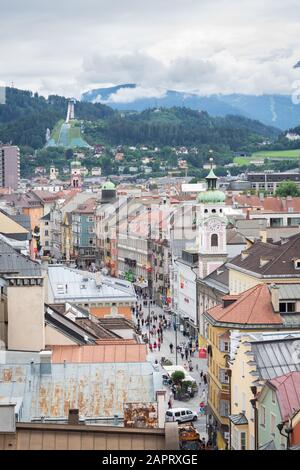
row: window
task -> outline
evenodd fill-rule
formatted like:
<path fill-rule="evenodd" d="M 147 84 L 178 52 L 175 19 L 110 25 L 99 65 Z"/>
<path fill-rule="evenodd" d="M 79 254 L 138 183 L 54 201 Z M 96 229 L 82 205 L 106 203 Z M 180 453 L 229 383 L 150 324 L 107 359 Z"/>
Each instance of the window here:
<path fill-rule="evenodd" d="M 260 422 L 261 426 L 264 426 L 265 428 L 266 420 L 266 411 L 264 406 L 262 405 L 261 404 L 260 413 Z"/>
<path fill-rule="evenodd" d="M 242 412 L 245 413 L 246 411 L 246 396 L 245 392 L 242 392 L 241 403 Z"/>
<path fill-rule="evenodd" d="M 280 301 L 279 306 L 280 313 L 294 313 L 296 311 L 296 307 L 295 302 L 281 302 Z"/>
<path fill-rule="evenodd" d="M 270 431 L 273 436 L 275 436 L 276 422 L 276 417 L 272 412 L 270 415 Z"/>
<path fill-rule="evenodd" d="M 246 450 L 246 434 L 245 432 L 241 432 L 240 435 L 240 450 Z"/>
<path fill-rule="evenodd" d="M 229 413 L 229 402 L 226 400 L 220 400 L 220 409 L 219 407 L 220 415 L 223 417 L 227 417 Z"/>
<path fill-rule="evenodd" d="M 238 385 L 235 385 L 234 388 L 234 401 L 237 405 L 238 403 Z"/>
<path fill-rule="evenodd" d="M 227 370 L 225 369 L 220 369 L 220 382 L 224 384 L 228 384 L 229 383 L 229 379 Z"/>
<path fill-rule="evenodd" d="M 238 450 L 238 432 L 236 428 L 234 426 L 232 434 L 232 441 L 231 443 L 232 447 L 234 450 Z"/>
<path fill-rule="evenodd" d="M 211 237 L 211 247 L 218 247 L 218 235 L 216 234 L 212 234 Z"/>
<path fill-rule="evenodd" d="M 48 236 L 49 235 L 49 231 L 47 230 L 45 230 L 45 236 Z"/>
<path fill-rule="evenodd" d="M 221 339 L 220 342 L 220 351 L 223 352 L 229 352 L 229 341 L 226 341 Z"/>
<path fill-rule="evenodd" d="M 275 403 L 276 401 L 276 394 L 274 390 L 272 390 L 272 403 Z"/>

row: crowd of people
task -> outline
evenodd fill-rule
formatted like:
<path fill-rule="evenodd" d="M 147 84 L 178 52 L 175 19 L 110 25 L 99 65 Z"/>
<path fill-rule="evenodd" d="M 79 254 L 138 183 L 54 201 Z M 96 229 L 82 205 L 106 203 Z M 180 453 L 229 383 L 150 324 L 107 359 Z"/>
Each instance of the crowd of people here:
<path fill-rule="evenodd" d="M 132 308 L 132 312 L 135 318 L 138 331 L 141 335 L 144 331 L 144 339 L 148 344 L 150 353 L 160 352 L 165 338 L 165 331 L 176 328 L 168 314 L 162 311 L 157 312 L 154 301 L 149 301 L 144 297 L 140 296 L 136 305 Z M 199 384 L 198 390 L 200 403 L 199 404 L 199 414 L 204 416 L 206 412 L 207 394 L 207 376 L 205 372 L 199 370 L 199 363 L 193 360 L 199 348 L 198 340 L 193 340 L 185 333 L 186 340 L 180 342 L 177 346 L 177 353 L 183 362 L 183 366 L 187 371 L 197 373 Z M 173 401 L 176 400 L 178 391 L 175 385 L 170 383 L 170 393 L 168 403 L 169 408 L 173 406 Z M 173 355 L 176 351 L 172 340 L 169 344 L 170 355 Z M 155 359 L 154 368 L 159 369 L 159 365 L 157 359 Z M 150 302 L 150 309 L 148 303 Z"/>

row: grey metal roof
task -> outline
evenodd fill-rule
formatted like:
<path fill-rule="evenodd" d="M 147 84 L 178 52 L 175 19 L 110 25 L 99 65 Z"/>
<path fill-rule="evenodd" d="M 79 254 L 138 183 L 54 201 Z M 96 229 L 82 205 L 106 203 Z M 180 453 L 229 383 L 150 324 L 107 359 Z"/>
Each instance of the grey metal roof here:
<path fill-rule="evenodd" d="M 43 417 L 55 419 L 67 418 L 69 408 L 78 408 L 80 418 L 89 418 L 112 417 L 116 415 L 123 416 L 123 403 L 128 402 L 150 402 L 155 400 L 153 370 L 151 363 L 123 363 L 51 364 L 51 373 L 47 374 L 41 373 L 41 365 L 37 363 L 30 364 L 30 360 L 27 364 L 0 364 L 0 396 L 7 402 L 18 396 L 18 402 L 22 402 L 19 419 L 21 421 L 26 422 Z"/>
<path fill-rule="evenodd" d="M 259 376 L 261 380 L 271 379 L 288 373 L 294 371 L 300 371 L 300 338 L 287 338 L 287 339 L 253 342 L 251 344 L 251 349 L 254 354 L 254 358 Z"/>
<path fill-rule="evenodd" d="M 49 292 L 51 296 L 51 303 L 74 302 L 87 302 L 91 301 L 96 302 L 110 301 L 129 302 L 136 302 L 136 296 L 133 285 L 126 281 L 105 276 L 101 276 L 101 282 L 97 281 L 96 274 L 67 267 L 63 265 L 49 265 L 48 273 L 49 285 Z"/>
<path fill-rule="evenodd" d="M 300 283 L 296 284 L 288 283 L 290 284 L 276 284 L 279 288 L 279 296 L 280 300 L 296 300 L 300 299 Z"/>
<path fill-rule="evenodd" d="M 233 414 L 228 416 L 230 421 L 234 424 L 237 425 L 246 425 L 248 424 L 248 420 L 244 414 L 242 413 L 238 413 L 240 414 Z"/>
<path fill-rule="evenodd" d="M 21 276 L 41 276 L 41 269 L 40 265 L 14 250 L 11 246 L 2 239 L 0 239 L 0 274 L 6 274 L 11 275 L 13 274 Z"/>

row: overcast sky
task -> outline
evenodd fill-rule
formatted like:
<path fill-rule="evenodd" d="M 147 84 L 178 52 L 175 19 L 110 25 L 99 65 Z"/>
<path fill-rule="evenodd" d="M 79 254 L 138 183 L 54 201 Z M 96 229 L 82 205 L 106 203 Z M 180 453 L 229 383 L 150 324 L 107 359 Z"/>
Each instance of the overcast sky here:
<path fill-rule="evenodd" d="M 162 94 L 164 88 L 188 91 L 197 91 L 203 94 L 236 92 L 247 93 L 280 93 L 291 94 L 296 80 L 300 80 L 300 68 L 293 70 L 293 65 L 300 60 L 300 0 L 48 0 L 0 0 L 0 81 L 8 86 L 13 82 L 16 87 L 34 90 L 46 95 L 55 93 L 78 97 L 82 92 L 98 86 L 134 82 L 141 86 L 132 93 L 151 96 Z"/>

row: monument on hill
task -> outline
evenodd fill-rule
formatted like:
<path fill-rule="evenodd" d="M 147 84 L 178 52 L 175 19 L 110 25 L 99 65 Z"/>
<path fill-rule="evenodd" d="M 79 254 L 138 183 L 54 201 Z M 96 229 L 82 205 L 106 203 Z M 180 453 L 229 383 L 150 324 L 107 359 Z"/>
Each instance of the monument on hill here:
<path fill-rule="evenodd" d="M 75 118 L 75 105 L 76 101 L 75 98 L 70 98 L 68 101 L 68 108 L 67 112 L 66 123 L 69 123 L 70 120 L 74 120 Z"/>

